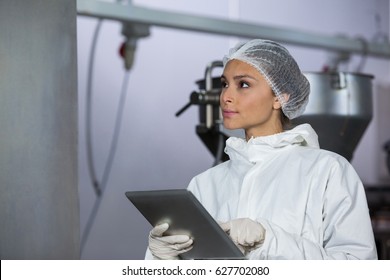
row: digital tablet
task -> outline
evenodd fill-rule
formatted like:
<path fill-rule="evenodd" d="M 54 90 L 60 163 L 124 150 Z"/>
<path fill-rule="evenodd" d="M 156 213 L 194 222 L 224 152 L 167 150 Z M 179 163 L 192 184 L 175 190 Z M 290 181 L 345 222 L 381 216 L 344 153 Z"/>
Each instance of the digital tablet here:
<path fill-rule="evenodd" d="M 185 189 L 176 189 L 172 190 L 134 191 L 125 192 L 127 197 L 149 222 L 153 227 L 159 224 L 167 222 L 170 226 L 166 233 L 167 235 L 176 234 L 185 234 L 191 237 L 194 241 L 193 248 L 189 251 L 180 255 L 184 259 L 244 259 L 244 256 L 238 248 L 191 192 Z"/>

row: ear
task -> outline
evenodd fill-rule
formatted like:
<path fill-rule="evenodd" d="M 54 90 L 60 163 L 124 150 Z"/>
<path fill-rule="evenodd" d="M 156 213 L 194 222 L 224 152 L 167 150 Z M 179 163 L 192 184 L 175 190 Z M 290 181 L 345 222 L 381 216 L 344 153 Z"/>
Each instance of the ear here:
<path fill-rule="evenodd" d="M 273 106 L 274 109 L 281 109 L 282 105 L 282 104 L 286 103 L 289 99 L 289 94 L 285 93 L 284 93 L 279 97 L 281 98 L 279 98 L 275 96 Z"/>

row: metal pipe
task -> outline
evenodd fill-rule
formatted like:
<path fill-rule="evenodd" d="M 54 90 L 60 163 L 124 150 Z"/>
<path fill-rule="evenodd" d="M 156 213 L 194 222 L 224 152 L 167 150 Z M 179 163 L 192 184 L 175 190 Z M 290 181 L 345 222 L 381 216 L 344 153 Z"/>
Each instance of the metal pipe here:
<path fill-rule="evenodd" d="M 116 2 L 104 2 L 96 0 L 77 0 L 77 10 L 79 15 L 129 22 L 186 30 L 209 33 L 213 34 L 246 38 L 263 38 L 300 46 L 324 49 L 343 52 L 356 53 L 390 59 L 390 43 L 364 43 L 361 38 L 348 38 L 316 34 L 316 33 L 249 23 L 240 21 L 234 21 L 194 15 L 152 9 L 135 6 L 131 4 L 126 5 Z"/>

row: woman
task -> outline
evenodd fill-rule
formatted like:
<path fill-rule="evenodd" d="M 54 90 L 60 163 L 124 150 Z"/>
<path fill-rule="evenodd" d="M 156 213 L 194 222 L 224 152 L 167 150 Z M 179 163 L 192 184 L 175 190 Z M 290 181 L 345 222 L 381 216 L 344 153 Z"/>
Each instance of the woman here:
<path fill-rule="evenodd" d="M 377 259 L 377 254 L 364 189 L 359 177 L 347 160 L 337 154 L 320 149 L 315 131 L 307 123 L 285 131 L 286 122 L 303 114 L 311 87 L 293 58 L 283 46 L 271 41 L 256 39 L 232 49 L 224 59 L 224 70 L 221 79 L 223 87 L 220 100 L 224 126 L 228 129 L 244 129 L 246 139 L 232 137 L 227 140 L 225 151 L 229 156 L 230 160 L 212 168 L 193 178 L 188 187 L 243 252 L 248 259 Z M 162 236 L 170 225 L 162 224 L 152 229 L 149 238 L 149 249 L 146 257 L 158 259 L 175 259 L 182 253 L 192 249 L 192 240 L 187 236 Z"/>

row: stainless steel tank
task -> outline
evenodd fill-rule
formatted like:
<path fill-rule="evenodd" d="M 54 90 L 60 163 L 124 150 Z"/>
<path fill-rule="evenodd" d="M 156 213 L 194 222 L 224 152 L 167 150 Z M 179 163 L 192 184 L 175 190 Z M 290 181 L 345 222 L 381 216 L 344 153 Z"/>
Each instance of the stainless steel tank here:
<path fill-rule="evenodd" d="M 370 122 L 372 118 L 372 82 L 373 76 L 369 75 L 343 72 L 329 73 L 317 72 L 304 73 L 311 85 L 311 90 L 308 104 L 303 115 L 292 122 L 295 125 L 303 123 L 309 123 L 316 131 L 318 135 L 321 148 L 335 152 L 345 157 L 346 159 L 351 160 L 355 149 Z"/>

